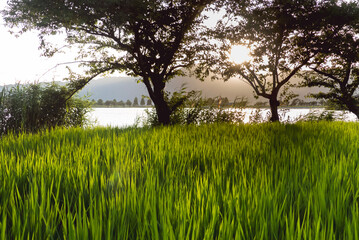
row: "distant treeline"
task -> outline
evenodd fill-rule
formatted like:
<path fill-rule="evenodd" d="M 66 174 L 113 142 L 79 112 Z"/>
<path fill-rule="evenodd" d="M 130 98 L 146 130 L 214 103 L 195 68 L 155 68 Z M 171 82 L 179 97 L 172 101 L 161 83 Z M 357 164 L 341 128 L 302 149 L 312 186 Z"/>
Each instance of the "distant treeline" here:
<path fill-rule="evenodd" d="M 243 97 L 241 98 L 237 98 L 233 101 L 231 101 L 226 97 L 216 97 L 212 98 L 211 97 L 207 98 L 201 98 L 202 106 L 213 107 L 213 106 L 218 107 L 269 107 L 268 101 L 258 101 L 253 103 L 249 103 L 247 99 Z M 101 98 L 97 100 L 93 99 L 91 101 L 94 107 L 100 106 L 109 107 L 138 107 L 153 106 L 151 99 L 147 97 L 142 97 L 140 101 L 138 99 L 140 98 L 135 97 L 132 101 L 128 99 L 127 101 L 112 99 L 114 100 L 105 100 L 101 99 Z M 316 101 L 314 100 L 310 101 L 306 101 L 299 98 L 294 98 L 293 100 L 287 103 L 282 102 L 281 106 L 298 107 L 307 106 L 311 107 L 320 106 L 328 106 L 328 102 L 324 100 Z M 192 107 L 193 103 L 187 102 L 185 107 Z"/>
<path fill-rule="evenodd" d="M 302 106 L 309 107 L 314 107 L 318 106 L 323 107 L 330 107 L 330 109 L 335 108 L 333 107 L 335 106 L 331 107 L 331 103 L 328 101 L 323 100 L 315 101 L 317 100 L 307 101 L 303 100 L 299 98 L 294 98 L 294 99 L 288 102 L 281 102 L 281 106 L 288 107 L 304 107 Z M 257 107 L 269 107 L 269 105 L 267 101 L 257 101 L 252 105 L 250 106 Z"/>
<path fill-rule="evenodd" d="M 108 100 L 104 101 L 103 99 L 98 99 L 97 101 L 93 99 L 92 100 L 93 106 L 97 106 L 116 107 L 129 107 L 148 106 L 152 106 L 152 100 L 147 97 L 143 97 L 141 98 L 140 103 L 137 97 L 135 97 L 133 101 L 132 101 L 128 99 L 127 101 L 112 99 L 114 100 Z"/>
<path fill-rule="evenodd" d="M 101 98 L 97 100 L 93 99 L 91 101 L 93 105 L 93 106 L 120 107 L 130 107 L 149 106 L 153 106 L 151 99 L 147 97 L 142 97 L 140 101 L 136 96 L 133 101 L 129 100 L 129 99 L 125 101 L 113 99 L 114 100 L 107 100 L 105 101 Z M 216 97 L 214 98 L 203 98 L 201 99 L 202 103 L 202 105 L 207 106 L 229 107 L 233 105 L 233 101 L 231 103 L 227 97 Z M 247 100 L 243 100 L 241 104 L 244 106 L 248 105 L 247 104 Z M 191 107 L 192 103 L 185 103 L 186 107 Z"/>

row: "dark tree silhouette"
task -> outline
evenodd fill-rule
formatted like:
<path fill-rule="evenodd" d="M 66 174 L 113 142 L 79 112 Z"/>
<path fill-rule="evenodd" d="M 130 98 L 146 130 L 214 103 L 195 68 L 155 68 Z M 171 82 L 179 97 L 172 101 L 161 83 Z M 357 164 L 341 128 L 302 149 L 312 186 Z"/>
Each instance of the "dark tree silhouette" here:
<path fill-rule="evenodd" d="M 140 101 L 140 105 L 143 106 L 145 105 L 145 100 L 143 96 Z"/>
<path fill-rule="evenodd" d="M 152 102 L 151 99 L 148 99 L 146 105 L 148 106 L 152 106 Z"/>
<path fill-rule="evenodd" d="M 307 72 L 303 75 L 305 79 L 304 85 L 311 87 L 324 87 L 329 91 L 312 94 L 312 97 L 328 100 L 339 108 L 348 110 L 355 114 L 359 120 L 359 98 L 358 94 L 359 80 L 359 41 L 358 37 L 359 31 L 359 7 L 358 2 L 350 2 L 350 3 L 333 0 L 327 3 L 321 15 L 326 16 L 321 22 L 322 30 L 317 36 L 319 41 L 323 41 L 323 47 L 317 57 L 315 64 L 311 66 L 312 72 Z"/>
<path fill-rule="evenodd" d="M 103 105 L 104 103 L 105 102 L 101 99 L 98 99 L 97 104 L 99 105 Z"/>
<path fill-rule="evenodd" d="M 250 49 L 252 60 L 240 64 L 236 64 L 230 61 L 228 55 L 224 53 L 219 54 L 217 59 L 210 59 L 211 69 L 218 73 L 221 73 L 225 80 L 232 77 L 237 77 L 243 80 L 252 87 L 256 96 L 264 97 L 269 100 L 271 111 L 271 121 L 279 121 L 278 108 L 280 104 L 278 97 L 282 94 L 288 94 L 289 81 L 300 71 L 302 67 L 310 63 L 310 62 L 317 53 L 313 44 L 309 44 L 317 27 L 310 24 L 312 19 L 316 19 L 316 12 L 320 9 L 316 0 L 261 0 L 255 1 L 233 0 L 224 1 L 227 14 L 217 25 L 216 29 L 209 34 L 223 42 L 221 48 L 224 52 L 230 50 L 231 46 L 236 44 L 245 46 Z"/>
<path fill-rule="evenodd" d="M 133 102 L 133 106 L 138 106 L 139 105 L 138 100 L 138 99 L 139 98 L 135 97 Z"/>
<path fill-rule="evenodd" d="M 118 103 L 119 106 L 124 107 L 125 105 L 125 104 L 121 99 Z"/>
<path fill-rule="evenodd" d="M 154 0 L 147 1 L 139 0 L 100 0 L 30 0 L 8 0 L 8 6 L 3 13 L 5 21 L 9 27 L 21 27 L 21 32 L 33 29 L 38 30 L 44 55 L 51 56 L 54 51 L 44 37 L 62 32 L 67 33 L 67 42 L 71 45 L 77 44 L 83 46 L 78 56 L 92 60 L 83 62 L 83 66 L 87 68 L 86 76 L 79 78 L 72 75 L 70 87 L 74 90 L 73 94 L 84 86 L 93 78 L 103 73 L 118 71 L 125 72 L 131 76 L 140 76 L 148 91 L 150 97 L 155 105 L 159 122 L 165 125 L 170 124 L 170 115 L 174 110 L 165 99 L 166 94 L 165 89 L 166 83 L 175 76 L 183 74 L 182 68 L 190 67 L 194 64 L 197 44 L 199 35 L 195 34 L 197 25 L 204 19 L 200 15 L 206 6 L 215 0 Z"/>
<path fill-rule="evenodd" d="M 126 106 L 132 106 L 132 102 L 129 100 L 126 101 Z"/>

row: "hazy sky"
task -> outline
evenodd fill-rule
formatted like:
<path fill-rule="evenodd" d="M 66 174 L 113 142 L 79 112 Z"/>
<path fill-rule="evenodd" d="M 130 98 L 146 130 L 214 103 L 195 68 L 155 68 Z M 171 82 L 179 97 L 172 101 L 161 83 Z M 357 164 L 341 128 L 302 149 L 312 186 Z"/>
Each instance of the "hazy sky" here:
<path fill-rule="evenodd" d="M 74 55 L 69 54 L 56 56 L 52 58 L 41 57 L 41 51 L 38 50 L 39 42 L 36 32 L 29 32 L 17 37 L 9 33 L 10 29 L 4 26 L 4 21 L 0 17 L 0 35 L 1 39 L 0 50 L 1 55 L 0 62 L 0 85 L 18 82 L 22 83 L 27 82 L 42 81 L 61 80 L 65 75 L 64 67 L 59 67 L 54 69 L 43 76 L 42 75 L 59 63 L 70 61 L 74 60 Z M 0 9 L 2 10 L 6 4 L 6 0 L 0 0 Z"/>
<path fill-rule="evenodd" d="M 64 66 L 61 66 L 54 68 L 57 64 L 74 61 L 75 56 L 75 52 L 71 54 L 71 53 L 56 55 L 51 58 L 41 57 L 41 51 L 38 50 L 39 42 L 36 32 L 29 32 L 16 37 L 9 33 L 9 29 L 4 26 L 4 21 L 0 18 L 0 40 L 1 38 L 0 51 L 1 55 L 0 60 L 0 85 L 9 84 L 17 82 L 26 83 L 24 82 L 44 81 L 61 80 L 67 75 L 67 71 Z M 4 9 L 6 2 L 5 0 L 0 0 L 0 10 Z M 57 39 L 60 43 L 63 37 L 58 36 Z"/>

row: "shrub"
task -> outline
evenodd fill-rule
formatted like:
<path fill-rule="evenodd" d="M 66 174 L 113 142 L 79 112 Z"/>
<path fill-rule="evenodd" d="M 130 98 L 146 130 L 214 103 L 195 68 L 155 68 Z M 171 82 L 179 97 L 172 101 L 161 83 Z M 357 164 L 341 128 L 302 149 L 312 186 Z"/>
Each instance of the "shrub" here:
<path fill-rule="evenodd" d="M 0 135 L 10 132 L 19 132 L 23 131 L 28 132 L 35 132 L 44 129 L 52 128 L 58 126 L 68 127 L 77 126 L 82 126 L 86 124 L 87 120 L 85 116 L 88 112 L 90 108 L 90 101 L 76 97 L 77 96 L 69 98 L 69 91 L 67 87 L 52 83 L 43 84 L 35 83 L 36 84 L 19 85 L 21 84 L 8 88 L 4 87 L 1 92 L 0 97 Z"/>
<path fill-rule="evenodd" d="M 320 121 L 335 121 L 338 117 L 339 121 L 341 119 L 340 115 L 339 117 L 335 115 L 334 111 L 320 111 L 314 110 L 316 111 L 311 111 L 307 114 L 303 116 L 297 117 L 299 118 L 295 120 L 299 122 Z"/>
<path fill-rule="evenodd" d="M 215 103 L 219 101 L 214 100 L 209 106 L 208 104 L 208 100 L 206 100 L 201 97 L 201 93 L 197 91 L 185 92 L 183 87 L 181 92 L 174 92 L 171 96 L 167 95 L 167 98 L 172 111 L 170 119 L 172 125 L 182 125 L 210 123 L 234 123 L 243 122 L 244 114 L 241 107 L 235 107 L 235 105 L 230 108 L 224 108 Z M 143 123 L 146 126 L 155 126 L 159 124 L 155 109 L 148 109 L 144 118 Z"/>

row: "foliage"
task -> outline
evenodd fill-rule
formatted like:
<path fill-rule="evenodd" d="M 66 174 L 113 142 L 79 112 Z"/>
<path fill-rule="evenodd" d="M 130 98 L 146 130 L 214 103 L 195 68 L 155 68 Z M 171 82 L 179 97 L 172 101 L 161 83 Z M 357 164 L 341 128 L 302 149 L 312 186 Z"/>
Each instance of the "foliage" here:
<path fill-rule="evenodd" d="M 164 98 L 166 83 L 175 76 L 184 74 L 182 69 L 191 67 L 195 61 L 195 54 L 200 50 L 202 39 L 195 33 L 199 25 L 203 20 L 202 12 L 213 0 L 153 0 L 149 1 L 137 0 L 104 0 L 100 1 L 94 0 L 71 0 L 67 1 L 59 0 L 9 0 L 7 9 L 3 12 L 5 21 L 9 27 L 20 26 L 22 32 L 34 29 L 38 30 L 44 55 L 50 56 L 58 50 L 51 47 L 46 37 L 60 33 L 66 33 L 68 45 L 80 45 L 79 59 L 88 70 L 85 77 L 80 77 L 74 74 L 70 78 L 75 91 L 80 89 L 92 79 L 102 73 L 119 71 L 131 76 L 139 76 L 147 88 L 149 95 L 155 106 L 159 120 L 163 124 L 169 124 L 170 109 Z"/>
<path fill-rule="evenodd" d="M 135 97 L 133 102 L 133 106 L 139 106 L 138 99 L 139 98 Z"/>
<path fill-rule="evenodd" d="M 349 110 L 359 118 L 359 98 L 358 94 L 359 80 L 359 42 L 358 38 L 359 26 L 359 6 L 358 2 L 351 2 L 331 1 L 326 7 L 328 14 L 331 18 L 327 17 L 323 24 L 323 32 L 318 36 L 319 40 L 325 42 L 324 47 L 320 49 L 320 53 L 316 58 L 316 62 L 311 67 L 313 71 L 302 73 L 305 80 L 303 83 L 304 86 L 315 87 L 325 87 L 327 91 L 313 94 L 310 96 L 320 99 L 328 100 L 334 105 L 341 109 Z"/>
<path fill-rule="evenodd" d="M 257 108 L 255 110 L 250 113 L 249 117 L 249 121 L 248 121 L 249 123 L 254 124 L 268 122 L 269 117 L 263 116 L 264 115 L 263 113 L 263 109 Z"/>
<path fill-rule="evenodd" d="M 307 121 L 335 121 L 336 119 L 336 117 L 334 111 L 310 111 L 309 113 L 303 116 L 301 116 L 297 119 L 295 120 L 298 121 L 304 122 Z"/>
<path fill-rule="evenodd" d="M 196 73 L 202 73 L 206 71 L 206 66 L 216 73 L 220 73 L 226 79 L 233 77 L 237 77 L 248 83 L 253 89 L 256 97 L 263 97 L 269 100 L 272 115 L 271 121 L 279 121 L 278 108 L 280 104 L 278 97 L 282 94 L 283 101 L 288 101 L 296 96 L 290 90 L 290 81 L 293 77 L 304 66 L 308 64 L 316 54 L 316 49 L 313 44 L 310 44 L 312 40 L 312 34 L 316 32 L 319 26 L 312 26 L 311 22 L 317 18 L 316 14 L 319 9 L 317 1 L 313 0 L 267 0 L 251 1 L 234 0 L 230 1 L 225 1 L 226 16 L 218 23 L 216 28 L 208 33 L 223 44 L 219 47 L 223 52 L 216 58 L 211 60 L 207 63 L 201 65 Z M 250 50 L 251 60 L 240 64 L 235 64 L 228 59 L 228 53 L 233 45 L 244 45 Z M 218 48 L 218 45 L 214 45 L 215 52 Z"/>
<path fill-rule="evenodd" d="M 148 99 L 146 105 L 148 106 L 152 106 L 152 102 L 151 99 Z"/>
<path fill-rule="evenodd" d="M 98 99 L 98 101 L 97 102 L 93 100 L 93 104 L 95 104 L 95 107 L 104 107 L 102 106 L 109 107 L 132 107 L 145 106 L 145 98 L 149 98 L 147 97 L 142 97 L 140 103 L 140 105 L 138 105 L 138 98 L 136 97 L 132 104 L 131 100 L 127 100 L 125 103 L 123 100 L 117 101 L 116 99 L 103 101 L 102 99 Z"/>
<path fill-rule="evenodd" d="M 145 98 L 143 95 L 140 101 L 140 105 L 143 106 L 145 105 Z"/>
<path fill-rule="evenodd" d="M 228 109 L 212 107 L 205 107 L 195 106 L 192 108 L 183 108 L 175 112 L 171 117 L 171 121 L 173 125 L 205 124 L 222 123 L 239 123 L 243 122 L 244 114 L 241 109 L 236 108 L 234 109 Z M 147 115 L 144 121 L 144 126 L 155 126 L 159 125 L 155 115 L 153 111 L 147 109 Z"/>
<path fill-rule="evenodd" d="M 224 123 L 238 123 L 243 121 L 244 115 L 241 108 L 245 107 L 247 102 L 243 99 L 234 102 L 233 106 L 230 106 L 227 98 L 218 97 L 214 99 L 205 99 L 201 97 L 201 92 L 196 91 L 186 92 L 183 86 L 182 91 L 173 93 L 168 101 L 173 106 L 178 106 L 172 112 L 170 119 L 172 125 L 178 124 L 182 125 L 195 124 Z M 145 126 L 155 126 L 159 125 L 158 118 L 153 110 L 147 110 L 146 115 L 142 121 Z M 232 107 L 230 108 L 223 108 L 225 107 Z"/>
<path fill-rule="evenodd" d="M 61 129 L 32 135 L 6 136 L 0 142 L 0 220 L 0 234 L 2 239 L 245 239 L 359 239 L 358 225 L 359 143 L 359 125 L 355 123 L 320 123 L 279 124 L 178 126 L 147 129 Z"/>
<path fill-rule="evenodd" d="M 131 107 L 132 106 L 132 102 L 128 99 L 125 104 L 127 106 Z"/>
<path fill-rule="evenodd" d="M 64 86 L 60 86 L 54 83 L 48 84 L 32 84 L 22 85 L 18 84 L 10 88 L 4 87 L 2 90 L 0 101 L 0 135 L 10 132 L 18 132 L 22 131 L 29 132 L 33 132 L 49 128 L 53 128 L 57 126 L 71 127 L 82 126 L 87 123 L 86 115 L 89 111 L 90 103 L 86 100 L 75 97 L 68 99 L 68 89 Z"/>
<path fill-rule="evenodd" d="M 102 99 L 99 99 L 97 102 L 98 105 L 103 105 L 104 103 Z"/>

